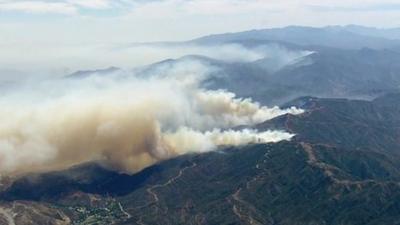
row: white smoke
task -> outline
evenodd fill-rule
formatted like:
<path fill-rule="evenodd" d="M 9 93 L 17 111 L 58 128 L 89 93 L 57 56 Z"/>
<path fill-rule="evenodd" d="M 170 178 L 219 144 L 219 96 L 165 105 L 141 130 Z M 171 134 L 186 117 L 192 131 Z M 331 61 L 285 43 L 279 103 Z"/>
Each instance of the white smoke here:
<path fill-rule="evenodd" d="M 236 98 L 234 94 L 221 90 L 213 91 L 201 89 L 198 84 L 208 69 L 204 67 L 195 78 L 193 74 L 182 75 L 155 77 L 148 79 L 120 75 L 100 76 L 93 76 L 82 79 L 64 79 L 43 81 L 34 85 L 24 85 L 4 93 L 0 98 L 0 169 L 0 173 L 15 174 L 60 169 L 88 161 L 100 160 L 115 169 L 124 172 L 132 173 L 159 161 L 190 152 L 201 152 L 214 150 L 223 145 L 240 145 L 250 143 L 276 142 L 289 139 L 294 135 L 284 132 L 276 131 L 258 132 L 254 130 L 234 131 L 230 129 L 242 125 L 253 125 L 286 113 L 300 114 L 302 110 L 294 108 L 281 110 L 277 107 L 269 108 L 247 99 Z M 188 70 L 178 70 L 184 73 Z"/>
<path fill-rule="evenodd" d="M 218 146 L 229 145 L 237 146 L 252 143 L 261 143 L 278 142 L 283 140 L 287 140 L 291 139 L 295 135 L 284 132 L 278 131 L 271 131 L 259 132 L 255 130 L 247 129 L 236 131 L 232 130 L 222 131 L 218 129 L 215 129 L 211 131 L 201 132 L 196 131 L 186 127 L 182 127 L 177 131 L 173 133 L 167 133 L 163 136 L 166 142 L 180 153 L 184 153 L 192 151 L 199 152 L 204 152 L 211 151 L 215 150 Z"/>

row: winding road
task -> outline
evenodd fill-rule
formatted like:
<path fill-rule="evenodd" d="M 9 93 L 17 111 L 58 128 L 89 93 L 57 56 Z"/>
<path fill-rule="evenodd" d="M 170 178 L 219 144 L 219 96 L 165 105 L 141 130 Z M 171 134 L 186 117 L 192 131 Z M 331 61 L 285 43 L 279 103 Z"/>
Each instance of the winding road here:
<path fill-rule="evenodd" d="M 133 216 L 132 215 L 125 211 L 123 207 L 119 201 L 118 203 L 118 207 L 119 205 L 120 210 L 123 214 L 127 216 L 127 219 L 129 219 Z"/>
<path fill-rule="evenodd" d="M 262 220 L 260 216 L 259 211 L 255 206 L 246 201 L 240 197 L 240 194 L 243 188 L 241 187 L 240 187 L 232 194 L 228 200 L 232 205 L 232 210 L 235 215 L 242 221 L 245 222 L 250 225 L 259 225 L 266 224 Z M 262 164 L 267 162 L 267 158 L 269 158 L 270 150 L 267 150 L 262 160 L 255 165 L 256 170 L 262 170 Z M 261 179 L 262 175 L 257 175 L 252 179 L 248 181 L 247 181 L 245 185 L 246 189 L 250 189 L 252 183 L 257 181 Z M 257 218 L 257 219 L 253 217 L 254 216 L 258 217 Z"/>
<path fill-rule="evenodd" d="M 0 208 L 0 215 L 4 215 L 3 216 L 6 220 L 8 224 L 9 225 L 15 225 L 15 222 L 13 217 L 10 212 L 9 212 L 5 209 L 1 207 Z"/>
<path fill-rule="evenodd" d="M 159 202 L 159 198 L 155 190 L 156 189 L 165 187 L 173 183 L 183 176 L 184 172 L 189 169 L 192 168 L 196 167 L 198 165 L 194 162 L 192 162 L 192 164 L 179 170 L 178 174 L 175 176 L 171 178 L 166 182 L 162 184 L 157 184 L 150 187 L 146 189 L 146 192 L 152 197 L 152 201 L 149 202 L 144 205 L 137 208 L 136 209 L 147 207 L 153 204 L 157 204 Z M 141 220 L 143 220 L 142 216 L 140 216 L 136 223 L 141 225 L 145 225 L 145 223 Z"/>
<path fill-rule="evenodd" d="M 160 188 L 165 187 L 173 183 L 181 177 L 187 169 L 193 168 L 198 165 L 196 163 L 192 163 L 192 165 L 182 168 L 179 172 L 177 176 L 170 178 L 167 182 L 163 184 L 159 184 L 152 186 L 146 190 L 146 191 L 152 196 L 153 200 L 151 203 L 156 203 L 159 201 L 159 197 L 158 197 L 157 193 L 154 192 L 154 190 Z"/>

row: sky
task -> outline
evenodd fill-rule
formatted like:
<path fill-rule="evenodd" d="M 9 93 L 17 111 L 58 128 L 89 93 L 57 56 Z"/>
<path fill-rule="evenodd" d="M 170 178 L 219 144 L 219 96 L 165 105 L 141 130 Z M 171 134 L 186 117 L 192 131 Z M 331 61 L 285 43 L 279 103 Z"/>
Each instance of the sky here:
<path fill-rule="evenodd" d="M 14 69 L 18 62 L 31 61 L 31 64 L 40 64 L 40 58 L 44 59 L 41 54 L 49 58 L 55 56 L 70 55 L 78 49 L 85 49 L 89 46 L 100 48 L 111 45 L 141 42 L 186 40 L 209 34 L 294 25 L 318 26 L 355 24 L 379 27 L 395 27 L 400 26 L 400 2 L 395 0 L 225 0 L 0 0 L 0 45 L 2 50 L 0 54 L 0 69 Z"/>

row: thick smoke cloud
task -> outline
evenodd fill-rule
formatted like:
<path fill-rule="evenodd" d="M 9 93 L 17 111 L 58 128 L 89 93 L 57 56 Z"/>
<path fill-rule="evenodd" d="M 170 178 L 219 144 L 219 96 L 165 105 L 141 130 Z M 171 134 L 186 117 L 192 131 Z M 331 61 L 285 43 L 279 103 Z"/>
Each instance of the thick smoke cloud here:
<path fill-rule="evenodd" d="M 183 73 L 188 70 L 174 70 L 174 76 L 153 77 L 146 79 L 124 74 L 93 76 L 82 79 L 64 79 L 43 81 L 34 85 L 25 84 L 4 93 L 0 98 L 0 170 L 0 174 L 19 174 L 61 169 L 77 164 L 89 161 L 100 161 L 112 168 L 122 172 L 133 173 L 159 161 L 190 152 L 201 152 L 214 150 L 223 145 L 240 145 L 250 143 L 273 142 L 290 139 L 293 135 L 285 132 L 277 131 L 259 132 L 255 130 L 231 130 L 239 125 L 252 125 L 286 113 L 300 114 L 304 111 L 295 108 L 285 109 L 263 107 L 249 99 L 239 99 L 232 93 L 221 90 L 204 90 L 199 87 L 199 83 L 205 76 L 209 67 L 199 68 L 197 74 L 178 75 L 179 71 Z"/>

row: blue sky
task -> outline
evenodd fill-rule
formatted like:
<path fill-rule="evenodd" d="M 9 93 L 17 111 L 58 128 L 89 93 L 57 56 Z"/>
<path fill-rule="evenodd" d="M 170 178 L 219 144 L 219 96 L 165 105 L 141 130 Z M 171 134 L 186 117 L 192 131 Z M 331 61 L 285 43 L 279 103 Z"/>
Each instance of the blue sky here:
<path fill-rule="evenodd" d="M 400 27 L 400 0 L 0 0 L 0 45 L 2 49 L 0 53 L 0 69 L 6 67 L 14 67 L 20 63 L 41 64 L 41 60 L 77 55 L 83 51 L 91 52 L 88 48 L 102 48 L 106 46 L 136 42 L 185 40 L 209 34 L 292 25 L 302 25 L 315 26 L 355 24 L 379 27 Z"/>

